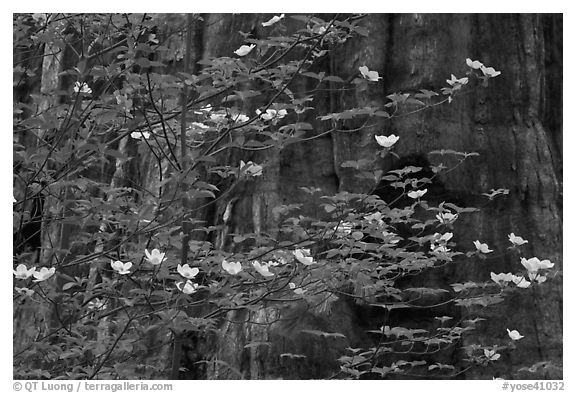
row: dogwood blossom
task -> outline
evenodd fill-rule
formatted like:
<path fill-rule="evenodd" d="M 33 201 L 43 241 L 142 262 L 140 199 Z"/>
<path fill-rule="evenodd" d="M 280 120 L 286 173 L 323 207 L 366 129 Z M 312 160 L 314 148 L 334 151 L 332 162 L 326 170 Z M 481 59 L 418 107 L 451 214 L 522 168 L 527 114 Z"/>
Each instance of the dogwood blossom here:
<path fill-rule="evenodd" d="M 449 232 L 448 232 L 441 235 L 438 233 L 436 233 L 433 235 L 435 239 L 437 239 L 438 242 L 447 242 L 453 237 L 453 233 Z"/>
<path fill-rule="evenodd" d="M 146 249 L 145 251 L 146 257 L 146 258 L 150 263 L 154 265 L 158 265 L 164 261 L 165 259 L 165 253 L 161 253 L 158 249 L 153 249 L 151 253 Z"/>
<path fill-rule="evenodd" d="M 496 354 L 496 350 L 484 349 L 484 354 L 489 360 L 494 361 L 499 359 L 501 355 L 497 353 Z"/>
<path fill-rule="evenodd" d="M 262 25 L 263 27 L 267 27 L 272 25 L 276 23 L 285 17 L 285 14 L 281 14 L 280 16 L 275 16 L 266 22 L 263 22 Z"/>
<path fill-rule="evenodd" d="M 247 175 L 252 176 L 258 176 L 262 175 L 262 166 L 256 164 L 251 161 L 246 162 L 245 164 L 241 159 L 240 164 L 240 170 L 246 173 Z"/>
<path fill-rule="evenodd" d="M 185 278 L 190 279 L 192 279 L 199 273 L 199 269 L 195 267 L 193 268 L 189 268 L 191 267 L 187 264 L 183 265 L 178 264 L 177 269 L 178 273 Z"/>
<path fill-rule="evenodd" d="M 327 30 L 325 26 L 317 25 L 312 29 L 312 30 L 314 34 L 324 34 L 326 31 Z"/>
<path fill-rule="evenodd" d="M 236 275 L 237 274 L 242 270 L 242 266 L 240 262 L 228 262 L 224 259 L 221 264 L 222 264 L 222 268 L 228 273 L 232 275 Z"/>
<path fill-rule="evenodd" d="M 513 330 L 511 331 L 508 329 L 506 329 L 510 338 L 515 341 L 518 340 L 522 339 L 524 336 L 520 334 L 517 330 Z"/>
<path fill-rule="evenodd" d="M 529 273 L 535 273 L 542 269 L 548 269 L 553 267 L 555 263 L 552 263 L 548 260 L 544 260 L 540 261 L 537 257 L 534 257 L 529 259 L 523 258 L 521 258 L 521 262 L 528 272 Z"/>
<path fill-rule="evenodd" d="M 436 218 L 443 224 L 450 224 L 454 222 L 458 217 L 458 214 L 455 214 L 447 212 L 441 212 L 436 215 Z"/>
<path fill-rule="evenodd" d="M 422 189 L 424 190 L 417 190 L 409 192 L 408 192 L 407 196 L 413 199 L 418 199 L 422 197 L 427 191 L 427 189 Z"/>
<path fill-rule="evenodd" d="M 265 277 L 269 277 L 274 276 L 274 273 L 270 272 L 269 269 L 269 265 L 267 264 L 261 264 L 257 261 L 253 261 L 252 264 L 258 273 Z"/>
<path fill-rule="evenodd" d="M 255 44 L 250 44 L 252 45 L 244 45 L 240 46 L 237 50 L 234 51 L 235 54 L 241 57 L 246 55 L 252 51 L 256 46 Z"/>
<path fill-rule="evenodd" d="M 502 273 L 496 274 L 492 271 L 490 274 L 492 280 L 498 284 L 500 285 L 502 283 L 506 284 L 508 282 L 513 281 L 515 276 L 511 273 Z"/>
<path fill-rule="evenodd" d="M 140 140 L 143 136 L 145 139 L 149 139 L 150 135 L 150 132 L 146 131 L 140 132 L 136 131 L 131 133 L 130 136 L 134 139 Z"/>
<path fill-rule="evenodd" d="M 124 263 L 120 261 L 111 261 L 111 265 L 112 269 L 116 271 L 117 273 L 122 275 L 129 274 L 131 270 L 129 270 L 132 266 L 132 262 L 128 262 Z"/>
<path fill-rule="evenodd" d="M 491 77 L 495 77 L 501 74 L 501 71 L 497 71 L 492 67 L 484 67 L 483 64 L 480 68 L 482 72 L 485 76 Z"/>
<path fill-rule="evenodd" d="M 334 228 L 338 236 L 346 236 L 350 234 L 351 234 L 352 230 L 353 230 L 354 226 L 352 223 L 348 222 L 341 222 L 335 227 Z"/>
<path fill-rule="evenodd" d="M 20 288 L 16 287 L 15 289 L 19 294 L 24 295 L 30 297 L 31 297 L 34 295 L 35 291 L 27 288 Z"/>
<path fill-rule="evenodd" d="M 397 136 L 393 134 L 389 135 L 391 136 L 378 135 L 374 135 L 376 140 L 379 145 L 385 148 L 389 148 L 395 144 L 399 139 L 399 136 Z"/>
<path fill-rule="evenodd" d="M 379 225 L 383 225 L 384 223 L 382 219 L 383 216 L 381 212 L 375 212 L 375 213 L 365 216 L 364 219 L 371 223 L 376 223 Z"/>
<path fill-rule="evenodd" d="M 442 253 L 446 253 L 451 250 L 447 247 L 447 242 L 453 237 L 453 233 L 448 232 L 444 234 L 436 233 L 434 234 L 430 245 L 431 252 L 435 254 Z"/>
<path fill-rule="evenodd" d="M 249 121 L 250 118 L 246 115 L 241 113 L 240 114 L 233 116 L 235 123 L 244 123 L 248 121 Z"/>
<path fill-rule="evenodd" d="M 53 276 L 55 272 L 55 268 L 53 267 L 49 268 L 43 267 L 38 271 L 33 272 L 33 275 L 35 279 L 34 282 L 39 282 L 44 281 Z"/>
<path fill-rule="evenodd" d="M 510 242 L 516 246 L 519 246 L 529 242 L 525 240 L 521 237 L 517 236 L 513 233 L 510 233 L 508 236 Z"/>
<path fill-rule="evenodd" d="M 480 69 L 483 65 L 482 63 L 477 60 L 475 60 L 473 61 L 469 58 L 466 59 L 466 64 L 470 67 L 474 69 Z"/>
<path fill-rule="evenodd" d="M 77 81 L 76 80 L 73 90 L 76 93 L 92 94 L 92 90 L 90 88 L 86 83 L 81 83 Z"/>
<path fill-rule="evenodd" d="M 194 111 L 194 113 L 200 115 L 209 113 L 212 109 L 212 108 L 211 104 L 207 104 L 206 106 L 199 108 L 198 109 Z"/>
<path fill-rule="evenodd" d="M 522 288 L 526 288 L 530 286 L 531 285 L 530 281 L 526 280 L 525 277 L 521 276 L 518 276 L 514 275 L 512 279 L 512 281 L 517 287 Z"/>
<path fill-rule="evenodd" d="M 392 244 L 397 244 L 401 239 L 395 233 L 387 231 L 383 231 L 382 234 L 385 242 Z"/>
<path fill-rule="evenodd" d="M 377 81 L 383 77 L 379 77 L 379 75 L 377 71 L 370 71 L 367 66 L 362 66 L 358 68 L 363 78 L 368 80 L 371 81 Z"/>
<path fill-rule="evenodd" d="M 105 304 L 101 299 L 97 298 L 94 299 L 88 302 L 87 307 L 88 309 L 93 310 L 104 310 L 107 308 Z"/>
<path fill-rule="evenodd" d="M 316 263 L 313 259 L 313 258 L 310 254 L 310 250 L 308 249 L 298 249 L 294 251 L 293 252 L 293 253 L 297 260 L 301 263 L 308 266 Z"/>
<path fill-rule="evenodd" d="M 216 112 L 209 115 L 210 120 L 214 122 L 220 122 L 227 121 L 227 113 L 223 112 Z"/>
<path fill-rule="evenodd" d="M 179 290 L 184 293 L 189 295 L 190 294 L 195 293 L 199 286 L 200 285 L 189 280 L 187 280 L 186 283 L 182 282 L 178 282 L 176 285 Z"/>
<path fill-rule="evenodd" d="M 452 73 L 451 75 L 451 79 L 447 80 L 447 83 L 451 86 L 460 85 L 464 85 L 468 83 L 468 79 L 467 77 L 459 78 L 461 79 L 456 78 Z"/>
<path fill-rule="evenodd" d="M 431 253 L 434 254 L 438 255 L 439 254 L 450 252 L 450 249 L 445 245 L 441 245 L 431 244 Z"/>
<path fill-rule="evenodd" d="M 484 254 L 489 253 L 494 251 L 490 249 L 486 243 L 481 243 L 477 240 L 473 242 L 477 250 Z"/>
<path fill-rule="evenodd" d="M 278 110 L 269 108 L 269 110 L 268 108 L 264 114 L 260 109 L 256 109 L 256 114 L 262 117 L 262 119 L 267 121 L 275 119 L 281 119 L 287 115 L 287 111 L 286 109 L 282 109 Z"/>
<path fill-rule="evenodd" d="M 33 275 L 37 267 L 33 267 L 29 269 L 23 264 L 19 264 L 16 268 L 17 269 L 12 271 L 16 279 L 26 279 Z"/>
<path fill-rule="evenodd" d="M 293 290 L 294 293 L 298 295 L 302 295 L 302 294 L 307 291 L 301 288 L 297 288 L 296 286 L 297 285 L 292 282 L 289 283 L 289 288 Z"/>

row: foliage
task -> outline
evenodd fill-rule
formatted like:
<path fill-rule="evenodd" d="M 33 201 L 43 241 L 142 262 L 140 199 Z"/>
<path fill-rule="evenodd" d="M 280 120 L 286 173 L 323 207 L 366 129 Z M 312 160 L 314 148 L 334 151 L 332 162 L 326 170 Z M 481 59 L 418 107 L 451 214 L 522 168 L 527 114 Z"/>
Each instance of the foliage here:
<path fill-rule="evenodd" d="M 318 65 L 332 51 L 355 37 L 368 35 L 360 15 L 337 16 L 330 20 L 307 16 L 277 16 L 261 23 L 272 34 L 264 39 L 242 32 L 243 42 L 236 52 L 190 64 L 191 30 L 202 19 L 199 15 L 38 14 L 14 16 L 14 90 L 26 92 L 14 105 L 14 313 L 25 318 L 24 341 L 15 345 L 14 378 L 167 378 L 180 340 L 188 334 L 218 334 L 224 316 L 235 310 L 260 310 L 272 301 L 283 311 L 301 303 L 317 315 L 327 314 L 342 299 L 381 313 L 381 324 L 367 328 L 372 345 L 347 348 L 339 358 L 335 378 L 385 378 L 401 376 L 453 377 L 473 367 L 490 365 L 515 344 L 521 332 L 510 331 L 510 347 L 462 343 L 462 337 L 483 322 L 477 313 L 504 300 L 505 295 L 544 283 L 552 263 L 534 258 L 521 260 L 527 270 L 492 276 L 490 281 L 415 286 L 416 279 L 462 261 L 490 258 L 493 252 L 485 243 L 458 244 L 453 222 L 478 210 L 446 202 L 434 205 L 426 200 L 426 190 L 439 179 L 478 154 L 448 150 L 431 151 L 455 165 L 427 168 L 410 166 L 385 173 L 377 169 L 379 160 L 400 158 L 392 150 L 402 137 L 377 135 L 373 141 L 381 146 L 378 155 L 340 164 L 374 185 L 370 192 L 326 195 L 311 186 L 301 190 L 319 202 L 320 215 L 304 215 L 300 205 L 275 206 L 278 230 L 226 233 L 226 223 L 233 218 L 233 193 L 268 176 L 264 152 L 278 154 L 282 149 L 334 132 L 362 132 L 391 118 L 433 108 L 487 85 L 500 72 L 468 58 L 466 76 L 447 79 L 448 88 L 389 94 L 384 107 L 352 107 L 332 113 L 315 112 L 323 90 L 344 94 L 372 89 L 383 78 L 364 64 L 348 76 L 327 75 Z M 441 310 L 429 325 L 397 326 L 391 316 L 400 310 Z M 36 59 L 66 59 L 51 91 L 48 73 Z M 461 345 L 464 355 L 457 364 L 434 361 L 432 355 L 452 350 Z M 305 329 L 300 333 L 328 340 L 347 340 L 342 332 Z M 199 214 L 212 206 L 224 206 L 220 221 L 212 225 Z M 292 86 L 312 79 L 316 86 L 304 94 L 292 92 Z M 385 185 L 397 191 L 395 200 L 384 201 L 376 192 Z M 510 233 L 511 248 L 505 252 L 517 253 L 525 240 Z M 508 191 L 500 189 L 484 194 L 491 200 Z M 282 353 L 282 358 L 298 361 L 302 354 Z M 284 18 L 293 20 L 294 32 L 283 25 Z M 255 341 L 246 347 L 271 345 Z"/>

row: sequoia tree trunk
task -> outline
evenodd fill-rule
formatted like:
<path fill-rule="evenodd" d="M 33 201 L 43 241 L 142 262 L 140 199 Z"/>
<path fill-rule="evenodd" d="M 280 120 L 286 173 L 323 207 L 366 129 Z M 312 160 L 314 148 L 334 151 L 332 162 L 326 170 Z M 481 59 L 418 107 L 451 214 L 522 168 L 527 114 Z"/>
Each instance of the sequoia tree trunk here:
<path fill-rule="evenodd" d="M 461 206 L 483 207 L 480 213 L 460 218 L 454 230 L 456 243 L 471 250 L 477 238 L 500 251 L 510 246 L 506 235 L 513 232 L 529 241 L 521 256 L 551 260 L 562 271 L 562 15 L 518 14 L 368 14 L 360 22 L 367 30 L 367 36 L 352 38 L 345 45 L 329 53 L 314 71 L 348 78 L 358 74 L 359 65 L 378 71 L 384 80 L 357 94 L 328 93 L 312 102 L 316 110 L 304 120 L 315 126 L 309 135 L 321 135 L 329 126 L 314 116 L 353 107 L 384 105 L 388 94 L 423 89 L 438 90 L 452 74 L 462 77 L 467 70 L 465 58 L 477 59 L 503 72 L 486 89 L 480 88 L 467 95 L 457 95 L 452 103 L 390 120 L 380 119 L 379 123 L 355 133 L 330 133 L 305 143 L 296 143 L 281 151 L 271 150 L 251 155 L 235 151 L 217 157 L 221 163 L 237 166 L 241 159 L 265 164 L 264 175 L 239 186 L 227 197 L 197 215 L 211 224 L 222 224 L 222 213 L 231 205 L 231 214 L 226 221 L 227 233 L 258 232 L 274 233 L 279 224 L 273 208 L 280 204 L 301 203 L 306 214 L 318 214 L 310 197 L 299 189 L 303 186 L 320 188 L 325 196 L 342 191 L 369 192 L 370 188 L 341 163 L 377 153 L 374 135 L 400 135 L 395 150 L 404 165 L 440 164 L 441 156 L 426 154 L 432 150 L 445 149 L 481 153 L 440 179 L 441 187 L 429 196 L 433 202 L 452 201 Z M 179 375 L 188 378 L 330 378 L 338 368 L 337 357 L 347 346 L 368 344 L 358 317 L 367 318 L 355 306 L 341 300 L 322 316 L 314 315 L 296 306 L 291 312 L 291 324 L 273 323 L 283 311 L 264 303 L 261 309 L 228 315 L 219 337 L 196 337 L 183 345 L 182 365 L 193 371 Z M 561 372 L 553 367 L 562 365 L 562 279 L 560 275 L 520 296 L 510 298 L 490 311 L 491 327 L 481 328 L 465 337 L 463 345 L 474 342 L 505 344 L 509 341 L 505 328 L 518 330 L 526 336 L 497 368 L 465 376 L 469 378 L 515 377 L 534 378 L 529 375 L 514 373 L 521 367 L 551 360 L 542 377 L 562 379 Z M 215 56 L 230 56 L 244 41 L 239 31 L 251 33 L 255 37 L 302 28 L 301 23 L 287 16 L 282 22 L 266 28 L 260 24 L 271 15 L 251 14 L 207 14 L 195 26 L 191 51 L 192 63 Z M 460 264 L 436 280 L 447 283 L 490 280 L 490 272 L 521 271 L 519 254 Z M 153 189 L 158 188 L 157 165 L 150 157 L 140 156 L 125 167 L 125 176 Z M 347 338 L 346 342 L 329 342 L 328 338 L 311 338 L 297 333 L 304 328 L 342 332 Z M 487 204 L 483 194 L 491 189 L 508 188 L 510 193 Z M 304 81 L 289 87 L 296 94 L 310 88 Z M 398 162 L 382 161 L 381 170 L 396 169 Z M 279 356 L 283 353 L 305 354 L 307 358 L 289 359 Z M 197 360 L 218 360 L 200 370 Z M 214 246 L 232 248 L 223 236 Z M 46 77 L 54 73 L 53 64 L 45 64 Z"/>

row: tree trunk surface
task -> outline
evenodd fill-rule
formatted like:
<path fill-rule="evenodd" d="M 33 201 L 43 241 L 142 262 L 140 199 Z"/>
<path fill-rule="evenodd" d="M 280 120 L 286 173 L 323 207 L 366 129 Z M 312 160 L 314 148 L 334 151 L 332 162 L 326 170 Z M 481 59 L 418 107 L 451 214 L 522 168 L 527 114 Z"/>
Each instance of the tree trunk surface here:
<path fill-rule="evenodd" d="M 441 149 L 480 153 L 459 168 L 440 177 L 441 187 L 430 195 L 431 202 L 453 202 L 461 206 L 482 207 L 482 211 L 460 218 L 455 226 L 455 242 L 471 250 L 475 239 L 489 244 L 493 249 L 504 250 L 509 246 L 507 234 L 514 232 L 530 242 L 523 249 L 523 256 L 549 260 L 562 269 L 562 16 L 533 14 L 369 14 L 362 22 L 370 34 L 363 38 L 354 38 L 328 55 L 316 69 L 346 79 L 358 73 L 358 67 L 365 65 L 381 74 L 383 81 L 355 94 L 334 92 L 322 94 L 312 103 L 316 110 L 302 118 L 314 126 L 310 136 L 323 134 L 329 125 L 313 117 L 318 113 L 331 113 L 351 107 L 383 106 L 389 93 L 439 89 L 452 74 L 460 76 L 466 72 L 465 58 L 477 59 L 503 72 L 486 87 L 457 97 L 451 103 L 390 120 L 383 119 L 359 132 L 330 133 L 307 142 L 294 144 L 283 150 L 269 150 L 249 155 L 235 151 L 217 156 L 220 164 L 237 165 L 241 159 L 265 164 L 264 175 L 238 187 L 214 207 L 198 211 L 197 217 L 215 225 L 222 222 L 222 212 L 233 202 L 231 219 L 225 224 L 227 233 L 257 232 L 275 234 L 280 222 L 274 210 L 279 204 L 303 203 L 303 214 L 322 216 L 309 196 L 299 189 L 303 186 L 320 188 L 325 196 L 341 191 L 370 192 L 369 185 L 355 177 L 352 170 L 340 167 L 343 162 L 376 155 L 375 135 L 397 134 L 400 138 L 395 150 L 404 165 L 439 164 L 444 157 L 427 153 Z M 225 379 L 287 379 L 328 378 L 339 370 L 337 358 L 349 346 L 369 345 L 360 321 L 375 317 L 340 299 L 321 315 L 309 313 L 300 303 L 283 309 L 270 302 L 253 311 L 232 312 L 224 318 L 219 335 L 192 339 L 184 345 L 182 365 L 190 370 L 181 377 Z M 511 377 L 516 370 L 544 360 L 562 365 L 562 277 L 558 277 L 490 309 L 491 329 L 479 324 L 477 330 L 466 336 L 461 344 L 493 342 L 504 345 L 509 341 L 505 328 L 517 330 L 526 336 L 516 350 L 502 356 L 507 358 L 483 373 L 469 373 L 466 378 Z M 269 16 L 254 14 L 207 14 L 194 28 L 191 63 L 215 56 L 230 56 L 244 41 L 239 32 L 252 32 L 257 38 L 265 33 L 260 23 Z M 490 279 L 490 273 L 521 271 L 520 254 L 463 263 L 431 278 L 440 284 Z M 154 190 L 158 182 L 154 156 L 142 156 L 123 168 L 124 175 Z M 347 339 L 312 338 L 299 332 L 305 328 L 341 332 Z M 54 56 L 46 56 L 42 87 L 54 86 Z M 482 194 L 492 189 L 507 188 L 510 194 L 487 204 Z M 270 29 L 291 29 L 298 23 L 288 17 Z M 377 162 L 380 169 L 396 169 L 401 163 L 388 159 Z M 313 87 L 301 82 L 289 88 L 297 95 Z M 547 378 L 562 378 L 561 371 L 549 370 Z M 222 238 L 219 246 L 230 250 L 230 242 Z M 303 354 L 306 358 L 289 358 L 286 354 Z M 207 361 L 200 371 L 199 359 Z"/>

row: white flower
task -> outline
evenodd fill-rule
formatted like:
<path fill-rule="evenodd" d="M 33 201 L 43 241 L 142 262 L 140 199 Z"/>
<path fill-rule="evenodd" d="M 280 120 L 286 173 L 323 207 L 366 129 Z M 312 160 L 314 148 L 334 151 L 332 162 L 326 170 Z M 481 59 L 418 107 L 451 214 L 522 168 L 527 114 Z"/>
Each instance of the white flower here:
<path fill-rule="evenodd" d="M 466 59 L 466 64 L 470 67 L 474 69 L 480 69 L 483 65 L 482 63 L 476 60 L 473 61 L 469 58 Z"/>
<path fill-rule="evenodd" d="M 431 251 L 433 254 L 446 253 L 450 251 L 450 250 L 447 246 L 443 245 L 431 244 Z"/>
<path fill-rule="evenodd" d="M 294 251 L 293 252 L 293 253 L 297 260 L 301 263 L 308 266 L 316 263 L 310 254 L 310 250 L 308 249 L 298 249 Z"/>
<path fill-rule="evenodd" d="M 446 233 L 441 235 L 440 233 L 435 233 L 433 236 L 430 247 L 432 251 L 432 253 L 445 253 L 450 251 L 450 250 L 447 246 L 447 242 L 453 237 L 453 233 L 448 232 Z"/>
<path fill-rule="evenodd" d="M 249 121 L 250 118 L 246 115 L 241 113 L 233 117 L 236 124 L 237 123 L 244 123 L 248 121 Z"/>
<path fill-rule="evenodd" d="M 485 76 L 491 77 L 495 77 L 501 74 L 501 71 L 497 71 L 492 67 L 487 67 L 481 66 L 480 68 L 482 72 Z"/>
<path fill-rule="evenodd" d="M 380 212 L 375 212 L 375 213 L 365 216 L 364 219 L 372 223 L 372 222 L 376 222 L 379 225 L 385 224 L 384 223 L 382 219 L 382 213 Z"/>
<path fill-rule="evenodd" d="M 438 241 L 443 242 L 447 242 L 453 237 L 453 233 L 449 232 L 448 232 L 446 233 L 445 233 L 438 238 Z M 435 233 L 434 236 L 438 235 L 440 235 Z"/>
<path fill-rule="evenodd" d="M 325 26 L 321 26 L 317 25 L 312 29 L 313 33 L 318 34 L 324 34 L 326 31 L 327 30 Z"/>
<path fill-rule="evenodd" d="M 265 277 L 269 277 L 274 276 L 274 273 L 270 272 L 269 269 L 269 265 L 267 264 L 262 264 L 262 265 L 257 261 L 253 261 L 252 264 L 259 274 L 260 274 Z"/>
<path fill-rule="evenodd" d="M 285 17 L 285 14 L 281 14 L 280 16 L 275 16 L 266 22 L 262 23 L 263 28 L 264 27 L 267 27 L 272 25 L 276 23 Z"/>
<path fill-rule="evenodd" d="M 510 338 L 515 341 L 518 340 L 522 339 L 524 336 L 521 335 L 517 330 L 513 330 L 511 331 L 508 329 L 506 329 Z"/>
<path fill-rule="evenodd" d="M 502 273 L 496 274 L 492 272 L 489 274 L 491 275 L 491 279 L 498 284 L 504 283 L 504 284 L 508 282 L 513 281 L 515 276 L 511 273 Z"/>
<path fill-rule="evenodd" d="M 436 218 L 443 224 L 450 224 L 454 222 L 458 217 L 458 215 L 456 214 L 451 213 L 447 212 L 443 212 L 436 215 Z"/>
<path fill-rule="evenodd" d="M 362 77 L 370 81 L 377 81 L 383 77 L 379 77 L 379 75 L 377 71 L 370 71 L 367 66 L 362 66 L 358 68 L 360 72 L 362 76 Z"/>
<path fill-rule="evenodd" d="M 56 268 L 52 267 L 49 269 L 45 267 L 43 267 L 38 271 L 33 272 L 33 275 L 35 279 L 34 282 L 39 282 L 44 281 L 51 277 L 55 273 L 55 269 Z"/>
<path fill-rule="evenodd" d="M 545 276 L 538 275 L 535 277 L 535 281 L 536 281 L 540 284 L 546 281 L 547 279 L 547 277 Z"/>
<path fill-rule="evenodd" d="M 33 296 L 35 292 L 33 290 L 26 288 L 20 288 L 16 287 L 15 289 L 19 294 L 24 295 L 30 297 L 32 297 Z"/>
<path fill-rule="evenodd" d="M 348 222 L 341 222 L 341 223 L 337 225 L 334 229 L 336 230 L 336 234 L 339 236 L 344 236 L 348 235 L 352 232 L 353 228 L 354 227 L 352 223 Z"/>
<path fill-rule="evenodd" d="M 490 249 L 486 243 L 481 243 L 477 240 L 473 242 L 477 250 L 484 254 L 489 253 L 494 251 Z"/>
<path fill-rule="evenodd" d="M 26 279 L 33 275 L 37 267 L 33 267 L 29 269 L 23 264 L 21 264 L 17 266 L 16 270 L 13 270 L 13 273 L 16 279 Z"/>
<path fill-rule="evenodd" d="M 543 269 L 547 269 L 551 268 L 555 265 L 548 260 L 544 260 L 540 261 L 537 257 L 534 257 L 529 259 L 521 258 L 521 262 L 528 272 L 529 273 L 535 273 L 539 271 L 537 270 Z"/>
<path fill-rule="evenodd" d="M 165 253 L 161 253 L 158 249 L 153 249 L 151 253 L 146 249 L 145 251 L 146 257 L 146 258 L 150 263 L 154 265 L 158 265 L 164 261 L 165 259 Z"/>
<path fill-rule="evenodd" d="M 260 115 L 263 119 L 267 121 L 275 119 L 280 119 L 286 116 L 287 114 L 287 110 L 283 109 L 278 110 L 278 111 L 274 109 L 267 109 L 265 114 L 259 109 L 258 109 L 255 111 L 257 115 Z"/>
<path fill-rule="evenodd" d="M 202 130 L 209 129 L 210 127 L 202 123 L 198 122 L 192 122 L 191 125 L 192 128 L 200 129 Z"/>
<path fill-rule="evenodd" d="M 143 137 L 148 140 L 150 136 L 150 132 L 146 131 L 141 132 L 135 131 L 137 132 L 133 132 L 129 135 L 134 139 L 140 139 Z"/>
<path fill-rule="evenodd" d="M 297 285 L 292 282 L 289 283 L 289 288 L 293 290 L 294 293 L 298 295 L 302 295 L 302 294 L 307 291 L 301 288 L 297 288 L 296 286 Z"/>
<path fill-rule="evenodd" d="M 177 269 L 178 273 L 185 278 L 190 279 L 192 279 L 199 273 L 199 269 L 195 267 L 193 268 L 189 268 L 191 267 L 187 264 L 183 265 L 178 264 Z"/>
<path fill-rule="evenodd" d="M 252 44 L 250 45 L 243 45 L 235 51 L 233 52 L 237 55 L 241 57 L 246 55 L 256 47 L 256 45 Z"/>
<path fill-rule="evenodd" d="M 212 110 L 212 106 L 209 104 L 206 105 L 206 106 L 199 108 L 198 109 L 194 111 L 194 113 L 200 115 L 209 113 Z"/>
<path fill-rule="evenodd" d="M 198 289 L 199 285 L 187 279 L 186 283 L 182 282 L 178 282 L 176 285 L 179 290 L 188 295 L 194 293 Z M 182 287 L 183 283 L 185 285 Z"/>
<path fill-rule="evenodd" d="M 397 244 L 400 240 L 395 233 L 387 231 L 383 231 L 382 234 L 383 236 L 385 241 L 391 244 Z"/>
<path fill-rule="evenodd" d="M 227 119 L 227 114 L 224 112 L 216 112 L 211 114 L 210 115 L 210 120 L 214 122 L 219 122 L 228 120 Z"/>
<path fill-rule="evenodd" d="M 512 281 L 517 287 L 522 288 L 526 288 L 530 286 L 531 285 L 530 281 L 526 280 L 523 276 L 513 276 Z"/>
<path fill-rule="evenodd" d="M 93 310 L 104 310 L 106 309 L 106 305 L 105 304 L 101 299 L 96 298 L 88 302 L 87 307 L 88 309 Z"/>
<path fill-rule="evenodd" d="M 86 83 L 82 83 L 82 85 L 80 82 L 76 81 L 73 90 L 76 93 L 81 93 L 88 94 L 92 93 L 92 91 Z"/>
<path fill-rule="evenodd" d="M 456 78 L 452 73 L 451 75 L 451 79 L 447 80 L 447 83 L 452 86 L 457 85 L 464 85 L 468 83 L 468 79 L 467 77 L 459 78 L 461 79 Z"/>
<path fill-rule="evenodd" d="M 251 161 L 246 162 L 245 164 L 243 160 L 241 160 L 240 165 L 240 170 L 250 176 L 258 176 L 262 175 L 262 166 L 256 164 Z"/>
<path fill-rule="evenodd" d="M 484 354 L 489 360 L 494 361 L 499 359 L 501 355 L 495 352 L 497 351 L 494 350 L 484 349 Z"/>
<path fill-rule="evenodd" d="M 395 136 L 394 134 L 389 135 L 391 136 L 375 135 L 375 138 L 378 144 L 383 147 L 388 148 L 392 146 L 399 140 L 399 136 Z"/>
<path fill-rule="evenodd" d="M 519 246 L 529 242 L 525 240 L 521 237 L 517 236 L 513 233 L 510 233 L 508 236 L 510 242 L 516 246 Z"/>
<path fill-rule="evenodd" d="M 422 189 L 424 190 L 417 190 L 409 192 L 408 192 L 407 196 L 413 199 L 418 199 L 422 197 L 427 191 L 427 189 Z"/>
<path fill-rule="evenodd" d="M 120 261 L 111 261 L 111 266 L 113 270 L 122 275 L 128 274 L 130 273 L 129 269 L 132 267 L 132 263 L 128 262 L 124 263 Z"/>
<path fill-rule="evenodd" d="M 222 268 L 228 273 L 234 275 L 238 274 L 242 269 L 241 263 L 239 262 L 228 262 L 224 259 L 222 262 Z"/>

